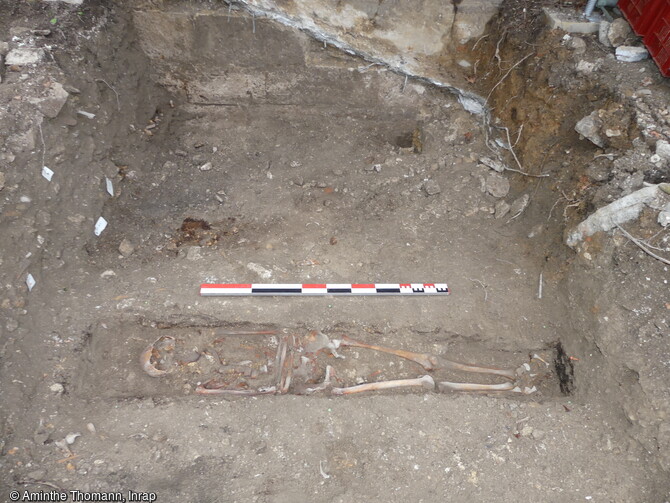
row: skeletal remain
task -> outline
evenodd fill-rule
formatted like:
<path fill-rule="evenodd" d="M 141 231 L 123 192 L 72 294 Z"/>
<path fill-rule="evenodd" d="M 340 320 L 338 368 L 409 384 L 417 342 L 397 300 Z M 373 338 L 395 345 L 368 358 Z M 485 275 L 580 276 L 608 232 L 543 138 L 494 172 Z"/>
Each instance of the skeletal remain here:
<path fill-rule="evenodd" d="M 485 384 L 463 383 L 459 383 L 443 381 L 437 384 L 438 389 L 443 392 L 452 391 L 515 391 L 515 385 L 513 382 L 509 382 L 497 384 Z"/>
<path fill-rule="evenodd" d="M 516 376 L 514 370 L 480 366 L 456 362 L 441 357 L 426 353 L 418 353 L 402 350 L 398 350 L 381 346 L 367 344 L 359 341 L 354 340 L 344 335 L 340 346 L 348 346 L 366 348 L 395 355 L 415 362 L 422 366 L 425 370 L 430 371 L 442 369 L 497 375 L 513 380 Z"/>
<path fill-rule="evenodd" d="M 326 389 L 330 386 L 331 380 L 332 367 L 329 365 L 327 365 L 325 374 L 324 381 L 318 385 L 314 387 L 305 389 L 305 394 L 312 394 L 316 392 L 322 391 Z"/>
<path fill-rule="evenodd" d="M 418 378 L 383 381 L 371 383 L 366 383 L 354 386 L 342 388 L 334 388 L 330 391 L 335 395 L 345 395 L 369 391 L 374 391 L 406 387 L 422 387 L 428 390 L 433 390 L 435 386 L 435 382 L 431 375 L 425 375 Z"/>
<path fill-rule="evenodd" d="M 149 375 L 153 377 L 159 377 L 167 374 L 168 372 L 164 370 L 157 369 L 153 363 L 151 362 L 152 356 L 160 356 L 156 347 L 161 341 L 169 341 L 164 348 L 166 350 L 172 350 L 175 346 L 175 338 L 168 336 L 162 336 L 148 346 L 147 346 L 140 356 L 140 364 L 143 370 Z"/>
<path fill-rule="evenodd" d="M 238 390 L 222 388 L 208 388 L 207 385 L 212 385 L 212 381 L 208 381 L 207 383 L 201 384 L 196 387 L 195 393 L 202 395 L 224 395 L 247 396 L 253 396 L 269 394 L 277 394 L 277 389 L 275 386 L 263 387 L 256 389 Z"/>

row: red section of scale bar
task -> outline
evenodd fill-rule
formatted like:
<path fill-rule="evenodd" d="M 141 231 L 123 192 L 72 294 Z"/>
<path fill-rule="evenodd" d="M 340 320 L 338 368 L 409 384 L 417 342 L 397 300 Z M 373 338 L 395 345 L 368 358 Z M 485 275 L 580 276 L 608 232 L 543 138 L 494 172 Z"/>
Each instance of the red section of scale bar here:
<path fill-rule="evenodd" d="M 351 286 L 353 289 L 358 288 L 375 288 L 375 284 L 352 284 Z"/>
<path fill-rule="evenodd" d="M 252 288 L 252 284 L 201 284 L 201 288 L 231 288 L 235 289 L 246 288 Z"/>
<path fill-rule="evenodd" d="M 314 288 L 319 289 L 323 289 L 327 288 L 326 284 L 302 284 L 302 288 L 305 289 Z"/>

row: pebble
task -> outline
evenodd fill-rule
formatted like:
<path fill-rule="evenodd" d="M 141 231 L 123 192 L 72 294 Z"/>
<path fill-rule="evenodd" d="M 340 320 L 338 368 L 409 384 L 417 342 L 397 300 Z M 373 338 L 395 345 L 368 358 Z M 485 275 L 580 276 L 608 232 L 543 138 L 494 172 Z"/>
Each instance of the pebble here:
<path fill-rule="evenodd" d="M 531 434 L 532 438 L 536 440 L 542 440 L 545 436 L 546 435 L 544 431 L 539 429 L 533 429 L 532 433 Z"/>
<path fill-rule="evenodd" d="M 5 327 L 8 332 L 12 332 L 16 330 L 18 327 L 18 322 L 11 318 L 7 320 Z"/>
<path fill-rule="evenodd" d="M 135 248 L 135 246 L 126 238 L 124 238 L 119 245 L 118 249 L 120 254 L 124 257 L 129 257 L 134 252 Z"/>
<path fill-rule="evenodd" d="M 261 278 L 266 280 L 272 278 L 272 271 L 269 270 L 258 264 L 250 262 L 246 266 L 247 269 L 258 274 Z"/>
<path fill-rule="evenodd" d="M 50 391 L 56 394 L 60 394 L 64 393 L 65 390 L 63 385 L 59 383 L 54 383 L 49 386 Z"/>
<path fill-rule="evenodd" d="M 510 210 L 510 206 L 504 199 L 500 199 L 496 204 L 494 208 L 495 214 L 495 218 L 498 219 L 502 218 L 508 214 Z"/>
<path fill-rule="evenodd" d="M 101 273 L 100 277 L 103 279 L 108 279 L 117 275 L 116 274 L 113 270 L 107 270 L 102 273 Z"/>
<path fill-rule="evenodd" d="M 186 259 L 191 261 L 195 261 L 200 259 L 202 258 L 201 251 L 201 247 L 197 246 L 192 246 L 187 249 L 186 254 Z"/>
<path fill-rule="evenodd" d="M 204 164 L 198 168 L 202 171 L 208 171 L 212 169 L 212 163 L 210 162 L 208 162 Z"/>
<path fill-rule="evenodd" d="M 47 471 L 43 469 L 37 469 L 27 473 L 26 478 L 32 480 L 41 480 L 45 479 L 47 475 Z"/>
<path fill-rule="evenodd" d="M 520 432 L 521 436 L 526 437 L 530 437 L 533 432 L 534 431 L 532 427 L 528 425 L 525 425 L 521 430 Z"/>
<path fill-rule="evenodd" d="M 506 196 L 509 192 L 510 186 L 509 181 L 505 177 L 500 175 L 496 173 L 492 173 L 486 178 L 485 185 L 485 191 L 494 197 L 498 198 L 502 198 Z"/>
<path fill-rule="evenodd" d="M 438 194 L 442 191 L 439 185 L 436 181 L 432 180 L 429 180 L 424 183 L 423 188 L 427 195 L 430 196 Z"/>
<path fill-rule="evenodd" d="M 510 211 L 514 217 L 520 214 L 525 210 L 528 205 L 530 200 L 530 196 L 528 194 L 524 194 L 513 202 L 511 205 Z"/>
<path fill-rule="evenodd" d="M 4 189 L 6 180 L 4 172 L 0 172 L 0 191 Z"/>

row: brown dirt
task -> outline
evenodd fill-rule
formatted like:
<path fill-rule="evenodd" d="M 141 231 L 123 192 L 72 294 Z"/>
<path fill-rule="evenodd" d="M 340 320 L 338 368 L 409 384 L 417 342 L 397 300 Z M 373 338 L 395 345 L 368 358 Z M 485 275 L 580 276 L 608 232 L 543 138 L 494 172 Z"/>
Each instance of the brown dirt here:
<path fill-rule="evenodd" d="M 633 152 L 649 152 L 648 136 L 637 128 L 641 102 L 625 89 L 639 87 L 639 67 L 604 61 L 601 74 L 581 77 L 573 70 L 577 59 L 604 57 L 594 38 L 579 58 L 562 41 L 563 33 L 538 31 L 530 57 L 490 94 L 494 113 L 515 137 L 524 124 L 516 149 L 525 171 L 552 175 L 535 179 L 508 172 L 509 204 L 528 194 L 530 205 L 517 217 L 494 218 L 497 199 L 482 190 L 493 174 L 477 160 L 491 155 L 480 119 L 467 113 L 446 92 L 363 63 L 271 22 L 256 18 L 254 35 L 245 14 L 224 8 L 194 18 L 197 2 L 163 6 L 168 15 L 146 9 L 140 20 L 154 29 L 138 35 L 128 4 L 93 3 L 82 9 L 51 5 L 10 5 L 0 23 L 0 34 L 52 49 L 39 67 L 5 71 L 0 88 L 2 149 L 0 167 L 7 180 L 0 194 L 0 231 L 3 237 L 0 271 L 0 475 L 3 491 L 56 487 L 86 491 L 156 491 L 159 501 L 583 501 L 663 502 L 668 500 L 669 441 L 668 268 L 645 255 L 619 235 L 596 236 L 574 252 L 563 244 L 564 231 L 608 199 L 625 193 Z M 552 374 L 533 395 L 464 395 L 406 391 L 347 397 L 288 395 L 233 399 L 197 396 L 195 385 L 220 372 L 202 353 L 242 361 L 246 350 L 263 359 L 268 345 L 249 336 L 230 344 L 216 333 L 230 328 L 276 330 L 305 337 L 312 330 L 489 365 L 518 366 L 535 353 L 552 355 Z M 197 290 L 201 282 L 416 282 L 445 280 L 453 290 L 450 297 L 396 298 L 200 298 Z M 494 55 L 505 19 L 467 56 L 480 61 L 472 86 L 484 96 L 527 51 L 529 41 L 510 30 L 500 45 L 500 67 Z M 337 371 L 342 384 L 422 375 L 415 364 L 347 348 Z M 603 109 L 607 122 L 626 125 L 625 132 L 603 151 L 577 136 L 573 124 L 594 109 Z M 172 373 L 164 380 L 143 374 L 138 358 L 146 346 L 166 334 L 179 342 Z M 57 117 L 48 120 L 32 105 L 56 82 L 76 87 Z M 647 239 L 660 230 L 651 213 L 629 228 Z M 180 23 L 194 23 L 200 38 L 187 42 L 172 34 Z M 650 101 L 668 97 L 667 83 L 654 79 Z M 150 45 L 176 48 L 171 60 L 151 56 Z M 55 444 L 69 433 L 81 433 L 67 453 Z M 100 237 L 93 236 L 93 224 L 102 214 L 110 224 Z M 49 38 L 34 38 L 20 27 L 53 29 Z M 50 184 L 39 175 L 43 159 L 56 173 Z M 614 153 L 624 161 L 592 159 L 598 153 Z M 133 246 L 128 257 L 118 253 L 124 238 Z M 31 292 L 24 286 L 27 272 L 38 282 Z M 114 197 L 105 193 L 105 176 L 115 184 Z M 437 182 L 440 192 L 429 195 L 427 181 Z M 78 109 L 97 114 L 90 120 L 77 114 Z M 611 175 L 596 179 L 597 168 Z"/>

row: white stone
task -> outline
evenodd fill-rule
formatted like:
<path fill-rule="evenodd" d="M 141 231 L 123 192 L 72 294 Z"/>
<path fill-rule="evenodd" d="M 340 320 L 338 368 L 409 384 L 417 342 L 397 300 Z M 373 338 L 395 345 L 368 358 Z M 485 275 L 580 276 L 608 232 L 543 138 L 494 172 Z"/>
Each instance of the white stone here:
<path fill-rule="evenodd" d="M 649 53 L 645 47 L 633 46 L 619 46 L 616 50 L 616 56 L 617 60 L 625 62 L 635 62 L 644 60 L 649 57 Z"/>
<path fill-rule="evenodd" d="M 17 48 L 10 51 L 5 58 L 5 65 L 9 66 L 12 65 L 21 66 L 31 64 L 35 64 L 41 61 L 44 56 L 44 51 L 40 48 Z"/>
<path fill-rule="evenodd" d="M 666 227 L 670 224 L 670 203 L 668 203 L 660 213 L 659 213 L 657 221 L 661 226 Z"/>
<path fill-rule="evenodd" d="M 598 34 L 598 38 L 600 43 L 606 47 L 613 47 L 608 37 L 608 34 L 611 23 L 603 20 L 600 23 Z"/>
<path fill-rule="evenodd" d="M 670 161 L 670 143 L 664 140 L 658 140 L 655 147 L 656 149 L 656 154 L 663 160 Z"/>
<path fill-rule="evenodd" d="M 269 270 L 258 264 L 249 262 L 247 265 L 247 269 L 258 274 L 262 279 L 269 280 L 272 276 L 272 271 Z"/>
<path fill-rule="evenodd" d="M 604 147 L 604 141 L 600 134 L 601 121 L 597 116 L 597 112 L 594 112 L 583 118 L 576 124 L 575 129 L 578 133 L 586 138 L 599 147 Z"/>

